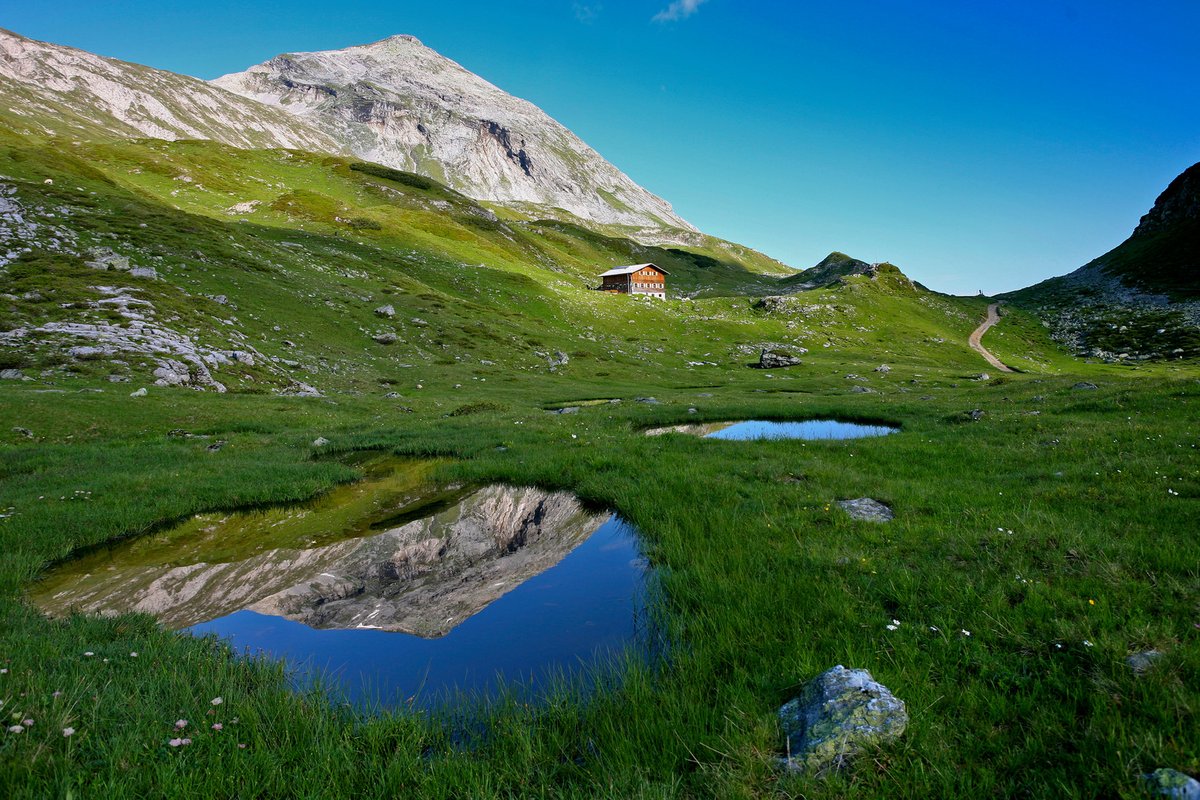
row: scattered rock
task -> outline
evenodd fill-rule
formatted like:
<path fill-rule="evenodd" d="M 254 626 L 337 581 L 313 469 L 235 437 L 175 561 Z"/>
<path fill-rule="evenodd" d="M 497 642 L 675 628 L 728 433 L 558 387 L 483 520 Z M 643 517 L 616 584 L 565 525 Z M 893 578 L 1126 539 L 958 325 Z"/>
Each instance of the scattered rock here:
<path fill-rule="evenodd" d="M 102 358 L 110 352 L 104 348 L 92 346 L 76 346 L 68 349 L 68 355 L 79 360 L 97 360 Z"/>
<path fill-rule="evenodd" d="M 800 695 L 780 708 L 778 714 L 787 741 L 787 756 L 781 760 L 781 765 L 791 771 L 820 775 L 842 768 L 855 756 L 867 749 L 895 741 L 904 731 L 909 720 L 905 705 L 865 670 L 850 670 L 839 664 L 808 683 Z"/>
<path fill-rule="evenodd" d="M 648 404 L 660 404 L 660 401 L 653 397 L 638 397 L 640 398 L 635 398 L 635 402 L 643 403 Z"/>
<path fill-rule="evenodd" d="M 981 381 L 986 381 L 990 380 L 990 375 L 985 372 L 980 374 L 973 380 L 983 382 Z"/>
<path fill-rule="evenodd" d="M 148 393 L 147 388 L 143 387 L 135 391 L 130 394 L 130 397 L 138 398 L 141 397 L 145 397 Z"/>
<path fill-rule="evenodd" d="M 32 431 L 26 428 L 18 426 L 14 426 L 12 429 L 13 432 L 18 434 L 26 438 L 34 438 L 34 435 Z"/>
<path fill-rule="evenodd" d="M 395 317 L 396 311 L 392 305 L 388 304 L 374 309 L 374 313 L 380 317 L 391 318 Z"/>
<path fill-rule="evenodd" d="M 1151 649 L 1130 655 L 1125 659 L 1126 663 L 1135 674 L 1140 675 L 1149 671 L 1153 666 L 1155 661 L 1162 657 L 1163 653 L 1154 649 Z"/>
<path fill-rule="evenodd" d="M 25 378 L 24 374 L 18 369 L 7 368 L 9 369 L 0 370 L 0 380 L 24 380 Z"/>
<path fill-rule="evenodd" d="M 565 366 L 569 363 L 570 359 L 567 353 L 560 351 L 556 351 L 548 358 L 551 368 L 555 368 Z"/>
<path fill-rule="evenodd" d="M 329 444 L 330 440 L 322 436 L 323 437 L 319 437 L 312 442 L 312 447 L 322 447 Z"/>
<path fill-rule="evenodd" d="M 394 392 L 389 392 L 384 395 L 385 399 L 398 399 L 402 397 L 400 393 L 392 391 Z"/>
<path fill-rule="evenodd" d="M 1074 390 L 1097 390 L 1098 386 L 1091 382 L 1079 382 L 1074 384 L 1071 388 Z"/>
<path fill-rule="evenodd" d="M 692 414 L 694 414 L 698 413 L 698 409 L 694 407 L 690 407 L 687 409 L 687 413 Z"/>
<path fill-rule="evenodd" d="M 371 337 L 375 342 L 384 345 L 390 345 L 394 344 L 399 340 L 395 333 L 388 332 L 376 334 Z"/>
<path fill-rule="evenodd" d="M 107 376 L 107 380 L 111 383 L 122 383 L 129 382 L 130 378 L 126 376 L 115 374 L 111 374 Z"/>
<path fill-rule="evenodd" d="M 95 248 L 88 252 L 92 260 L 85 262 L 86 266 L 105 271 L 109 270 L 130 271 L 130 261 L 128 257 L 122 256 L 107 248 Z"/>
<path fill-rule="evenodd" d="M 206 452 L 216 452 L 222 449 L 228 442 L 224 440 L 219 440 L 214 442 L 206 447 Z"/>
<path fill-rule="evenodd" d="M 134 277 L 150 279 L 157 279 L 157 273 L 154 267 L 135 267 L 130 270 L 130 275 Z"/>
<path fill-rule="evenodd" d="M 890 373 L 891 369 L 887 364 L 882 364 L 873 371 L 880 373 Z"/>
<path fill-rule="evenodd" d="M 800 358 L 785 351 L 776 349 L 774 350 L 763 349 L 760 354 L 759 362 L 756 368 L 763 369 L 780 369 L 800 365 L 802 362 Z"/>
<path fill-rule="evenodd" d="M 1142 776 L 1147 789 L 1151 794 L 1184 800 L 1200 800 L 1200 782 L 1177 770 L 1166 768 L 1161 768 Z"/>
<path fill-rule="evenodd" d="M 873 391 L 869 388 L 864 386 L 859 385 L 851 388 L 851 393 L 870 393 Z"/>
<path fill-rule="evenodd" d="M 554 410 L 551 413 L 562 415 L 567 414 L 574 414 L 580 412 L 580 407 L 566 407 Z"/>
<path fill-rule="evenodd" d="M 889 522 L 894 518 L 894 513 L 889 506 L 871 498 L 863 498 L 837 501 L 837 505 L 843 509 L 854 520 L 884 523 Z"/>

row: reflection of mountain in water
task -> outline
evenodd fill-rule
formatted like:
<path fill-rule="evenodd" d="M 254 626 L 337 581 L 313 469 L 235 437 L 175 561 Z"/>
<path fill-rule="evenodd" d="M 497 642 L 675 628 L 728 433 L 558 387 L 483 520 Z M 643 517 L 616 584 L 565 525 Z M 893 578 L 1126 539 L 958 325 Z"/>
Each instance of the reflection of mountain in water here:
<path fill-rule="evenodd" d="M 735 424 L 735 422 L 713 422 L 709 423 L 683 424 L 648 429 L 644 433 L 649 436 L 658 436 L 670 433 L 681 433 L 701 437 L 705 437 L 711 434 L 725 429 Z"/>
<path fill-rule="evenodd" d="M 292 619 L 315 628 L 370 628 L 439 637 L 517 585 L 551 567 L 598 528 L 608 517 L 585 511 L 574 495 L 495 485 L 476 492 L 448 510 L 367 537 L 345 540 L 324 547 L 269 549 L 240 560 L 172 566 L 170 553 L 161 552 L 151 565 L 119 549 L 98 567 L 94 559 L 64 565 L 33 591 L 33 601 L 52 614 L 75 610 L 105 613 L 140 612 L 153 614 L 170 627 L 183 628 L 245 609 Z"/>

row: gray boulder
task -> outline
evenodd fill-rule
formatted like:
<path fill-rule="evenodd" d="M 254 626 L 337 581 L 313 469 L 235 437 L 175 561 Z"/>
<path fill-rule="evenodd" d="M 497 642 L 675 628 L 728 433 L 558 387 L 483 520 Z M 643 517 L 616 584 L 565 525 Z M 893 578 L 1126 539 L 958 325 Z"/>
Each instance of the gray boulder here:
<path fill-rule="evenodd" d="M 150 279 L 157 279 L 157 273 L 154 267 L 135 267 L 130 270 L 130 276 L 135 277 Z"/>
<path fill-rule="evenodd" d="M 1079 382 L 1070 387 L 1074 390 L 1094 390 L 1099 389 L 1097 385 L 1091 382 Z"/>
<path fill-rule="evenodd" d="M 329 444 L 330 440 L 322 436 L 323 437 L 319 437 L 312 442 L 312 447 L 322 447 Z"/>
<path fill-rule="evenodd" d="M 398 341 L 398 337 L 393 332 L 384 332 L 373 335 L 371 338 L 376 342 L 383 345 L 390 345 L 394 344 Z"/>
<path fill-rule="evenodd" d="M 136 398 L 145 397 L 148 393 L 147 388 L 143 387 L 135 391 L 130 394 L 130 397 Z"/>
<path fill-rule="evenodd" d="M 858 385 L 851 388 L 851 393 L 871 393 L 871 389 L 864 386 Z"/>
<path fill-rule="evenodd" d="M 1200 782 L 1177 770 L 1166 768 L 1161 768 L 1142 776 L 1148 791 L 1153 795 L 1186 800 L 1200 800 Z"/>
<path fill-rule="evenodd" d="M 802 362 L 800 358 L 784 351 L 763 349 L 760 354 L 759 362 L 757 366 L 761 369 L 780 369 L 800 365 Z"/>
<path fill-rule="evenodd" d="M 894 741 L 905 731 L 908 720 L 905 704 L 863 669 L 852 670 L 839 665 L 812 679 L 799 696 L 780 707 L 778 714 L 786 739 L 787 755 L 781 761 L 782 766 L 791 771 L 819 775 L 843 768 L 851 759 L 865 750 Z"/>
<path fill-rule="evenodd" d="M 25 376 L 19 369 L 8 368 L 6 369 L 0 370 L 0 380 L 23 380 Z"/>
<path fill-rule="evenodd" d="M 837 501 L 837 505 L 845 511 L 854 520 L 884 523 L 889 522 L 894 518 L 894 513 L 889 506 L 871 498 L 864 497 L 855 499 Z"/>
<path fill-rule="evenodd" d="M 885 374 L 890 373 L 891 369 L 889 365 L 883 364 L 873 370 L 878 373 L 883 373 Z"/>
<path fill-rule="evenodd" d="M 396 313 L 394 307 L 389 304 L 376 308 L 373 312 L 380 317 L 393 318 Z"/>

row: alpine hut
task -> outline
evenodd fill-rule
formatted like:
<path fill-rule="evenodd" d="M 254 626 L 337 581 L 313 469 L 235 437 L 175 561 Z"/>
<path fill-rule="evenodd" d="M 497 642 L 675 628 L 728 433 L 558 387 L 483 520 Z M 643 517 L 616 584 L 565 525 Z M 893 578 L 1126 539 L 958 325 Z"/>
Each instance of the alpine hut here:
<path fill-rule="evenodd" d="M 610 293 L 639 294 L 646 295 L 662 299 L 666 299 L 666 287 L 665 280 L 668 274 L 665 270 L 651 263 L 615 267 L 601 274 L 602 284 L 599 290 Z"/>

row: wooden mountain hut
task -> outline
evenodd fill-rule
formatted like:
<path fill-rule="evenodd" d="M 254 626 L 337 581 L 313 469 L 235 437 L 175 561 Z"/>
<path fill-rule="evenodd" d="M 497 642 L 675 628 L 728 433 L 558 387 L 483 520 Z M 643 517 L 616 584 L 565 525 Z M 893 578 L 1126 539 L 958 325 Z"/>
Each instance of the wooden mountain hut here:
<path fill-rule="evenodd" d="M 617 267 L 601 274 L 602 284 L 599 288 L 600 291 L 617 294 L 636 294 L 647 295 L 661 299 L 666 299 L 666 282 L 667 272 L 653 263 L 648 263 Z"/>

